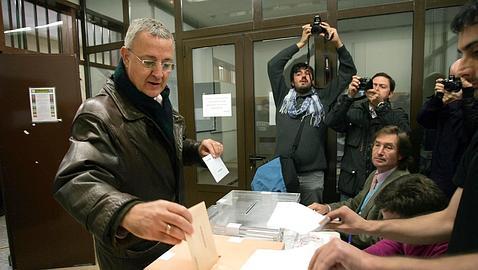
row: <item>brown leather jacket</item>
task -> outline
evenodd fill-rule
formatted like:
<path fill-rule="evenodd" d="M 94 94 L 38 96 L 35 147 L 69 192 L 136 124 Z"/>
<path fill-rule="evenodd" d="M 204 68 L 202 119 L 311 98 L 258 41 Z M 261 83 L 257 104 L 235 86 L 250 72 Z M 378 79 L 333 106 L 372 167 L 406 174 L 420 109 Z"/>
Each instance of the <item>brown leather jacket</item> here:
<path fill-rule="evenodd" d="M 168 249 L 168 245 L 140 239 L 130 234 L 124 239 L 116 238 L 116 231 L 125 213 L 134 205 L 140 202 L 162 199 L 181 203 L 183 199 L 182 162 L 188 163 L 199 162 L 198 143 L 184 138 L 184 118 L 174 111 L 174 132 L 176 144 L 171 145 L 153 120 L 136 108 L 117 91 L 113 81 L 109 80 L 97 96 L 84 102 L 78 111 L 73 123 L 70 147 L 63 160 L 57 173 L 53 189 L 54 197 L 72 216 L 92 233 L 95 239 L 97 258 L 102 269 L 142 269 Z"/>

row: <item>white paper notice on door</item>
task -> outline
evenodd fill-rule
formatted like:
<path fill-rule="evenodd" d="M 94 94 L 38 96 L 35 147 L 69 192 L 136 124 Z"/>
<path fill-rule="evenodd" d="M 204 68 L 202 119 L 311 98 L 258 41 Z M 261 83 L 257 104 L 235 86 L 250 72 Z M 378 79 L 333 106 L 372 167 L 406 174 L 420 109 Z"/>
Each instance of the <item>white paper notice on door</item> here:
<path fill-rule="evenodd" d="M 203 117 L 232 117 L 232 97 L 230 92 L 226 94 L 216 94 L 204 95 L 202 96 L 203 106 Z"/>
<path fill-rule="evenodd" d="M 55 87 L 41 87 L 43 88 L 29 87 L 29 94 L 30 100 L 32 121 L 33 123 L 46 122 L 58 122 L 57 113 L 56 99 L 55 92 Z"/>

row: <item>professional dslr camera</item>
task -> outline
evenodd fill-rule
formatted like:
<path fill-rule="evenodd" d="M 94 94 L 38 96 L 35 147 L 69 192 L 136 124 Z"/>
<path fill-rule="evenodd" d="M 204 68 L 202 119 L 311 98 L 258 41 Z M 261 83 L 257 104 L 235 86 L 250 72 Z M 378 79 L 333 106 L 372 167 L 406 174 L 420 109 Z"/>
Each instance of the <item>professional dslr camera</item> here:
<path fill-rule="evenodd" d="M 461 78 L 456 77 L 453 75 L 449 75 L 448 79 L 445 79 L 440 82 L 444 85 L 444 89 L 449 92 L 459 92 L 462 88 L 462 83 L 460 79 Z"/>
<path fill-rule="evenodd" d="M 319 15 L 315 15 L 313 21 L 310 25 L 311 27 L 311 33 L 314 34 L 319 34 L 324 33 L 325 37 L 327 40 L 329 39 L 327 30 L 320 25 L 320 24 L 322 21 Z"/>
<path fill-rule="evenodd" d="M 361 77 L 363 78 L 359 78 L 359 82 L 358 92 L 358 96 L 364 96 L 367 90 L 373 88 L 373 84 L 372 80 L 366 77 Z"/>

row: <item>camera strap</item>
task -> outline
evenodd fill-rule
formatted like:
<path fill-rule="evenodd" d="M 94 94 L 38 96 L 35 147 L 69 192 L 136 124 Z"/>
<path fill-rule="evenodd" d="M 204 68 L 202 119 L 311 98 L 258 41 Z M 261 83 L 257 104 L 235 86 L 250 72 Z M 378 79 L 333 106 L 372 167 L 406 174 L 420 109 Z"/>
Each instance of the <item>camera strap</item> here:
<path fill-rule="evenodd" d="M 308 38 L 307 41 L 307 55 L 306 64 L 309 65 L 311 64 L 309 64 L 310 58 L 310 48 L 309 44 L 310 38 Z"/>

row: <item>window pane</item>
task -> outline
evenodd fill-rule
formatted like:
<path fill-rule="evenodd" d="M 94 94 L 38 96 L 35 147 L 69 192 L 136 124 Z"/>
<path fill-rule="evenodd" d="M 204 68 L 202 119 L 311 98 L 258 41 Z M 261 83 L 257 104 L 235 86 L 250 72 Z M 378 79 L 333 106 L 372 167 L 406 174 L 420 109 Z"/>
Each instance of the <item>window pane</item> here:
<path fill-rule="evenodd" d="M 338 24 L 339 33 L 342 40 L 352 54 L 357 70 L 359 76 L 366 77 L 372 77 L 375 73 L 384 72 L 390 75 L 396 81 L 396 87 L 391 101 L 393 107 L 400 107 L 409 112 L 410 91 L 411 83 L 412 27 L 413 18 L 411 13 L 402 13 L 398 14 L 368 17 L 364 18 L 341 20 Z"/>
<path fill-rule="evenodd" d="M 237 130 L 236 95 L 236 86 L 230 76 L 231 71 L 235 71 L 235 50 L 233 45 L 225 45 L 203 48 L 193 49 L 193 78 L 195 113 L 196 136 L 198 141 L 206 138 L 210 138 L 223 143 L 225 151 L 222 158 L 227 167 L 230 172 L 224 179 L 217 183 L 206 168 L 197 167 L 198 183 L 200 184 L 238 186 Z M 215 94 L 231 94 L 232 113 L 232 117 L 203 117 L 203 95 L 212 95 Z"/>
<path fill-rule="evenodd" d="M 145 17 L 154 18 L 160 20 L 173 34 L 175 30 L 174 11 L 174 6 L 173 1 L 163 1 L 136 0 L 134 1 L 130 1 L 131 19 L 141 18 Z"/>
<path fill-rule="evenodd" d="M 90 67 L 91 83 L 92 96 L 95 96 L 102 88 L 106 82 L 107 79 L 113 74 L 114 70 L 98 68 L 96 67 Z"/>
<path fill-rule="evenodd" d="M 103 27 L 99 26 L 96 26 L 94 31 L 96 32 L 94 33 L 95 39 L 95 45 L 100 45 L 104 44 L 103 41 Z"/>
<path fill-rule="evenodd" d="M 365 7 L 385 4 L 403 2 L 408 2 L 411 0 L 338 0 L 338 8 L 339 10 L 344 9 L 348 9 L 361 7 Z"/>
<path fill-rule="evenodd" d="M 78 19 L 76 19 L 77 28 L 79 47 L 80 60 L 84 60 L 83 53 L 83 44 L 81 28 L 81 21 Z"/>
<path fill-rule="evenodd" d="M 21 14 L 21 8 L 22 10 L 21 2 L 17 1 L 10 0 L 2 0 L 2 6 L 5 40 L 7 46 L 12 47 L 19 48 L 23 49 L 26 45 L 26 40 L 27 32 L 32 31 L 32 27 L 28 28 L 24 26 L 22 22 L 23 18 Z M 11 15 L 11 24 L 10 21 L 10 17 Z"/>
<path fill-rule="evenodd" d="M 215 0 L 211 1 L 191 0 L 182 0 L 183 22 L 183 30 L 197 29 L 207 27 L 226 25 L 245 22 L 252 21 L 252 0 Z"/>
<path fill-rule="evenodd" d="M 27 49 L 31 51 L 37 51 L 36 37 L 34 29 L 35 25 L 34 18 L 34 5 L 29 2 L 24 2 L 25 15 L 26 19 L 26 27 L 31 27 L 32 29 L 31 31 L 27 31 L 26 33 L 27 37 Z"/>
<path fill-rule="evenodd" d="M 94 36 L 94 31 L 95 27 L 92 23 L 88 22 L 87 23 L 87 32 L 88 46 L 93 46 L 95 41 Z"/>
<path fill-rule="evenodd" d="M 56 12 L 52 10 L 48 10 L 48 27 L 47 25 L 43 26 L 48 29 L 49 33 L 51 50 L 51 53 L 59 53 L 59 37 L 61 34 L 61 27 L 63 23 L 61 20 L 59 22 L 57 12 Z"/>
<path fill-rule="evenodd" d="M 424 58 L 424 79 L 423 100 L 426 100 L 426 97 L 433 95 L 434 92 L 435 80 L 437 76 L 444 76 L 448 75 L 448 70 L 451 64 L 458 58 L 457 47 L 457 35 L 450 30 L 450 25 L 451 21 L 458 12 L 460 8 L 458 7 L 453 7 L 451 8 L 446 8 L 427 10 L 426 15 L 425 41 Z"/>
<path fill-rule="evenodd" d="M 327 10 L 326 0 L 310 0 L 306 1 L 286 0 L 262 0 L 262 7 L 263 15 L 264 19 L 282 17 L 304 14 L 317 13 Z"/>
<path fill-rule="evenodd" d="M 86 7 L 90 10 L 105 16 L 111 18 L 120 22 L 123 22 L 123 13 L 122 0 L 100 0 L 102 1 L 94 0 L 86 0 Z"/>
<path fill-rule="evenodd" d="M 48 53 L 48 45 L 47 30 L 46 26 L 41 28 L 37 28 L 37 33 L 40 45 L 40 52 L 44 53 Z M 41 26 L 43 26 L 47 24 L 46 17 L 46 12 L 44 7 L 38 6 L 37 7 L 37 26 L 43 25 Z"/>
<path fill-rule="evenodd" d="M 120 49 L 111 51 L 111 61 L 112 61 L 111 65 L 116 66 L 119 64 L 120 57 L 120 53 L 119 50 Z"/>

